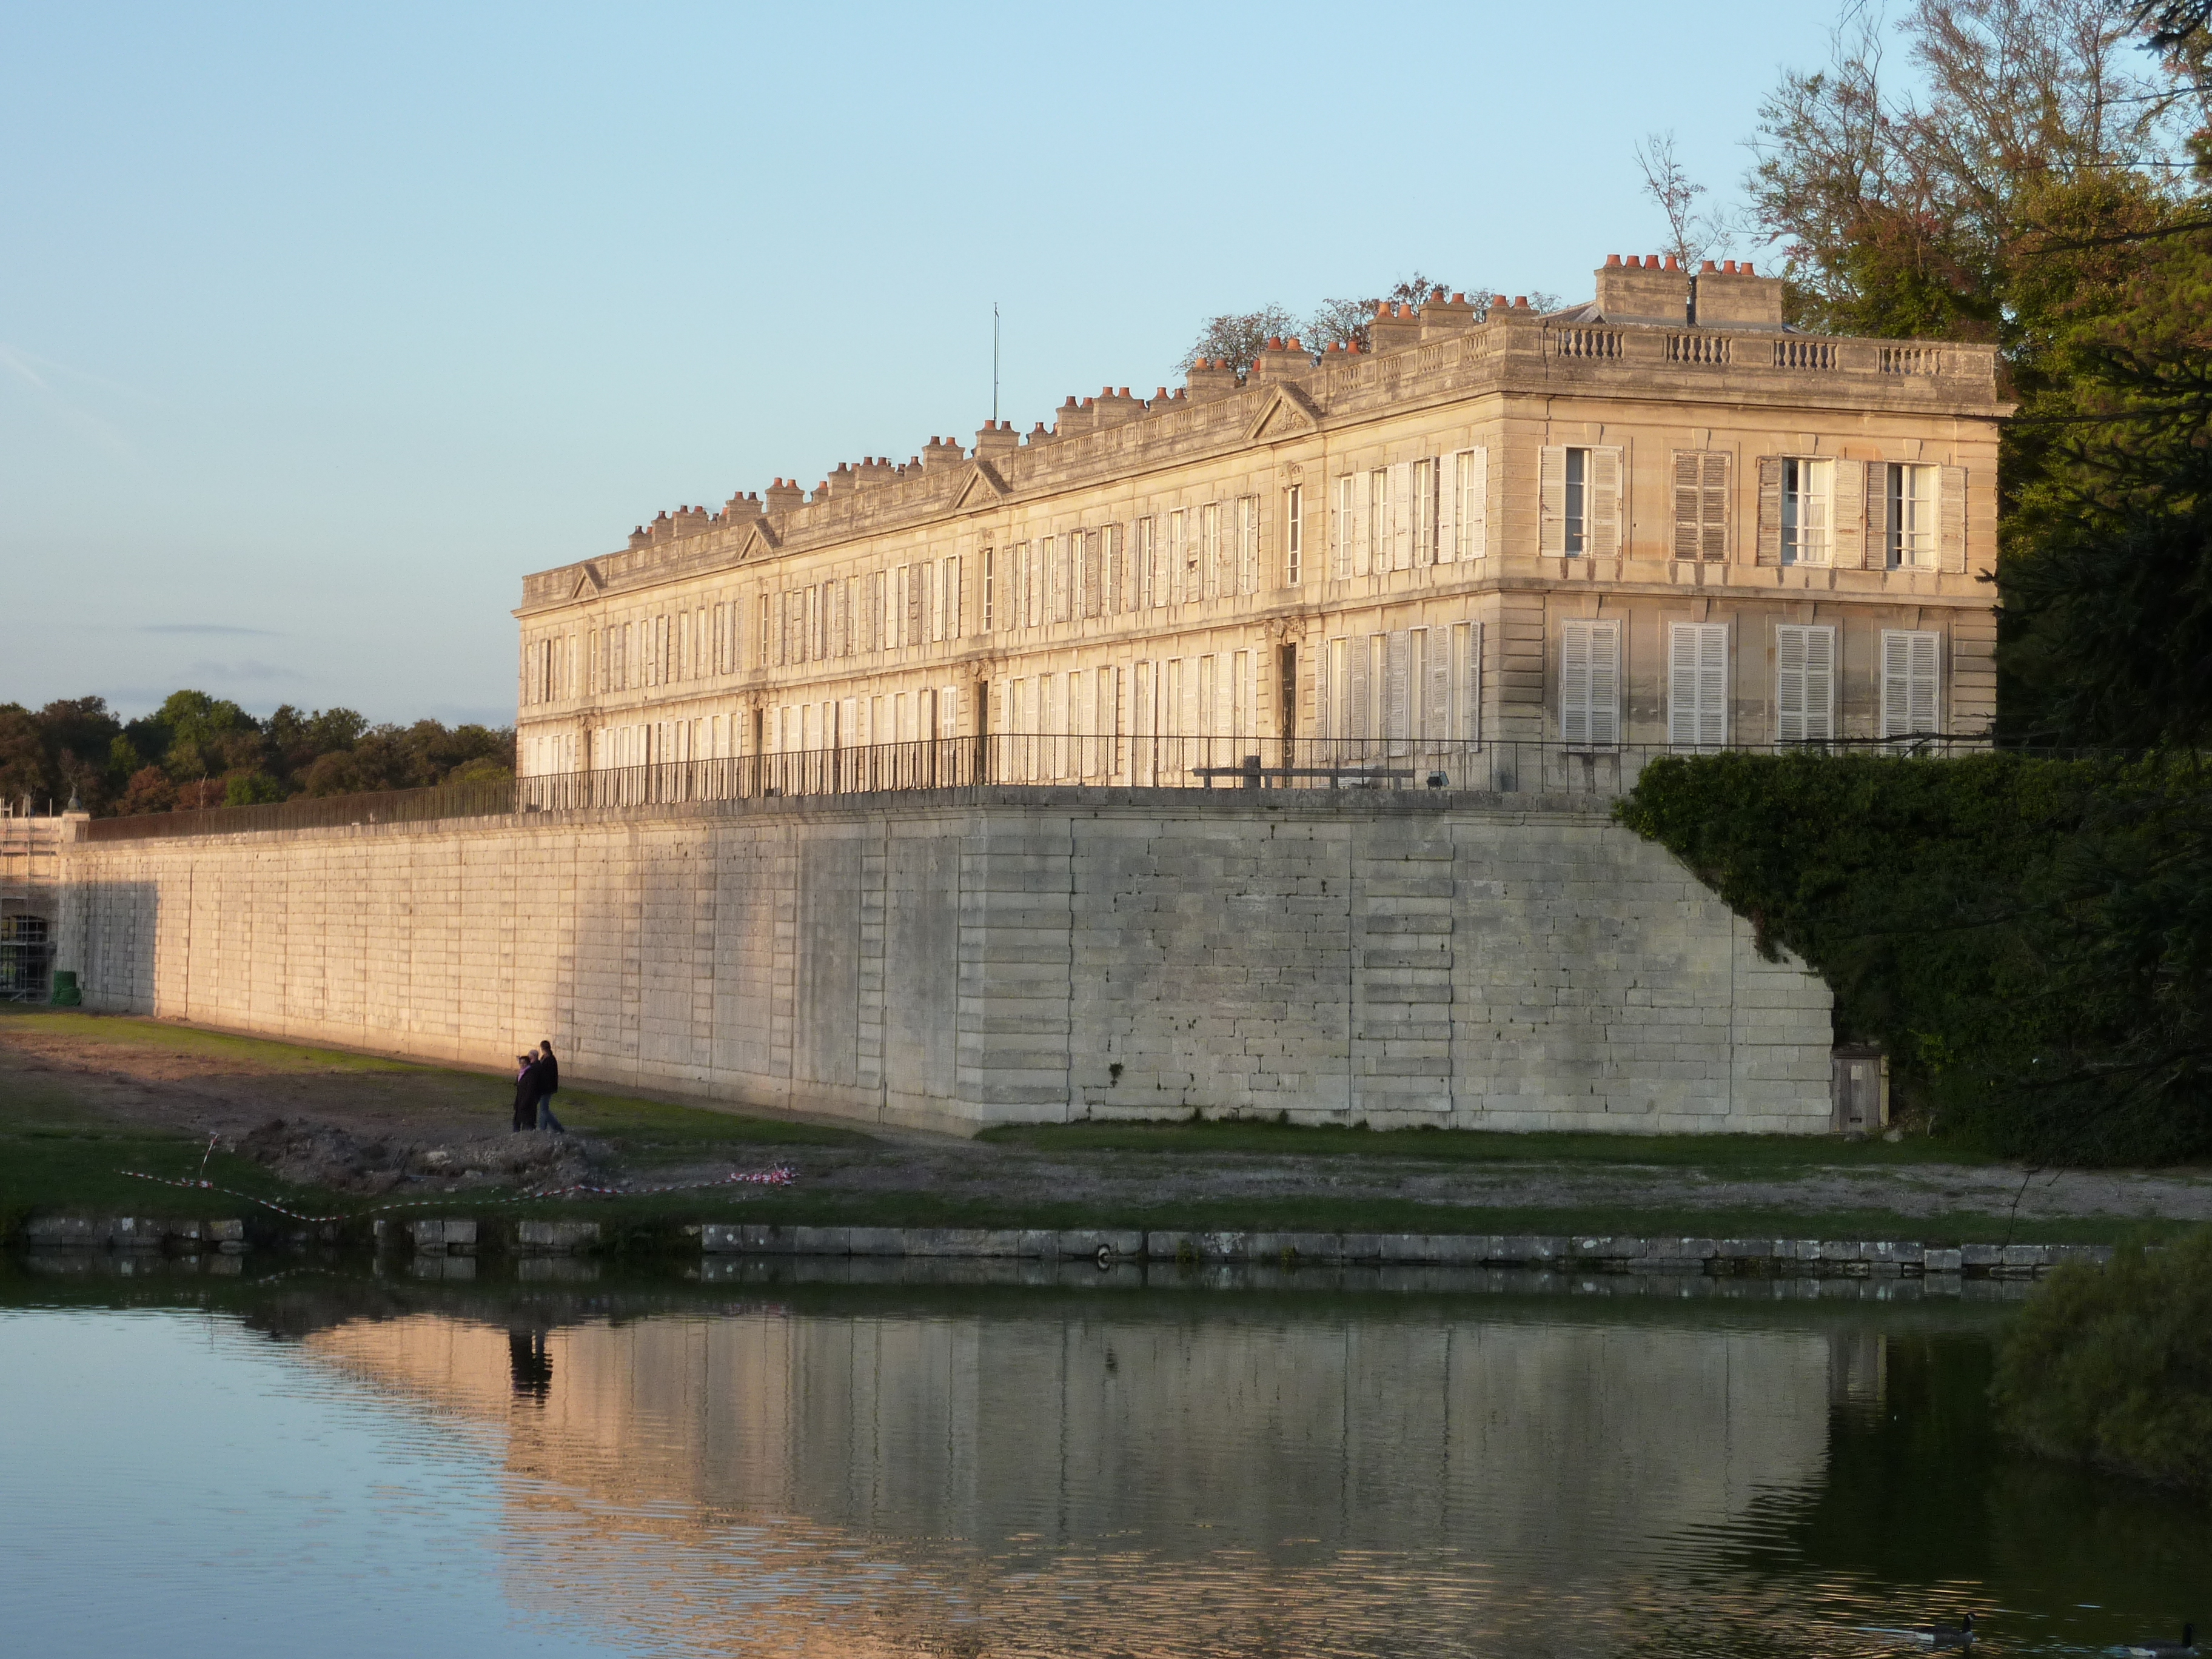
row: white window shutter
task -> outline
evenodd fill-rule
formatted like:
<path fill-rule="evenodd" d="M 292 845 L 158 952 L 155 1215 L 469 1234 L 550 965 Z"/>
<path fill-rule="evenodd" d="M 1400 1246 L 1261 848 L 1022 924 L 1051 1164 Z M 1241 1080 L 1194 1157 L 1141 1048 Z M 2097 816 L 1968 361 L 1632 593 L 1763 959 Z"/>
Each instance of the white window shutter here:
<path fill-rule="evenodd" d="M 1805 628 L 1804 675 L 1804 737 L 1810 739 L 1831 740 L 1834 736 L 1834 705 L 1836 675 L 1836 629 L 1832 627 Z"/>
<path fill-rule="evenodd" d="M 1781 743 L 1796 743 L 1808 738 L 1808 637 L 1812 630 L 1801 626 L 1782 625 L 1776 629 L 1776 739 Z"/>
<path fill-rule="evenodd" d="M 1449 455 L 1440 458 L 1435 465 L 1436 502 L 1437 520 L 1434 557 L 1437 562 L 1449 562 L 1457 558 L 1458 499 L 1460 495 L 1459 475 L 1465 459 L 1464 455 Z"/>
<path fill-rule="evenodd" d="M 1716 748 L 1725 744 L 1727 732 L 1728 626 L 1722 623 L 1675 623 L 1669 628 L 1669 741 L 1676 745 Z"/>
<path fill-rule="evenodd" d="M 1463 490 L 1459 507 L 1463 556 L 1472 560 L 1485 557 L 1487 549 L 1487 497 L 1488 471 L 1486 447 L 1477 447 L 1464 453 L 1462 458 L 1466 468 L 1462 479 Z"/>
<path fill-rule="evenodd" d="M 1696 740 L 1701 746 L 1717 748 L 1726 744 L 1728 733 L 1729 629 L 1725 623 L 1706 623 L 1699 626 L 1698 672 L 1698 723 Z"/>
<path fill-rule="evenodd" d="M 1595 744 L 1611 745 L 1620 741 L 1620 623 L 1612 622 L 1591 623 L 1589 697 L 1590 741 Z"/>
<path fill-rule="evenodd" d="M 1370 681 L 1370 645 L 1366 637 L 1356 636 L 1347 641 L 1349 662 L 1349 704 L 1343 724 L 1343 736 L 1362 740 L 1374 735 L 1368 730 L 1373 705 Z"/>
<path fill-rule="evenodd" d="M 1333 639 L 1325 641 L 1314 672 L 1315 732 L 1325 738 L 1337 735 L 1330 721 L 1333 711 L 1330 688 L 1333 670 L 1342 647 L 1343 641 Z"/>
<path fill-rule="evenodd" d="M 1357 576 L 1369 575 L 1374 567 L 1375 551 L 1371 545 L 1370 522 L 1373 516 L 1367 494 L 1372 488 L 1371 473 L 1362 471 L 1353 474 L 1353 493 L 1352 573 Z"/>
<path fill-rule="evenodd" d="M 1387 693 L 1385 710 L 1385 735 L 1399 744 L 1412 736 L 1411 714 L 1413 693 L 1411 630 L 1401 629 L 1389 633 L 1387 653 Z"/>
<path fill-rule="evenodd" d="M 1707 561 L 1722 562 L 1728 557 L 1729 484 L 1729 456 L 1726 451 L 1714 451 L 1705 453 L 1701 479 L 1702 556 Z"/>
<path fill-rule="evenodd" d="M 1676 560 L 1698 560 L 1701 556 L 1703 515 L 1701 483 L 1704 455 L 1700 451 L 1674 451 L 1673 457 L 1674 523 L 1672 554 Z"/>
<path fill-rule="evenodd" d="M 1565 540 L 1565 448 L 1562 446 L 1547 446 L 1540 448 L 1539 460 L 1540 525 L 1539 553 L 1564 556 Z"/>
<path fill-rule="evenodd" d="M 1345 474 L 1336 481 L 1336 499 L 1331 555 L 1333 576 L 1340 580 L 1349 578 L 1352 571 L 1353 547 L 1357 534 L 1356 474 Z"/>
<path fill-rule="evenodd" d="M 1908 711 L 1912 732 L 1934 733 L 1941 729 L 1939 709 L 1940 650 L 1941 636 L 1932 631 L 1911 635 L 1911 684 Z"/>
<path fill-rule="evenodd" d="M 1562 741 L 1577 745 L 1610 745 L 1619 741 L 1619 623 L 1571 621 L 1562 625 L 1560 720 Z"/>
<path fill-rule="evenodd" d="M 1669 626 L 1668 741 L 1680 746 L 1696 742 L 1698 685 L 1698 626 L 1678 623 Z"/>
<path fill-rule="evenodd" d="M 1940 703 L 1941 635 L 1933 632 L 1885 630 L 1882 635 L 1882 735 L 1886 737 L 1934 733 L 1939 731 Z"/>
<path fill-rule="evenodd" d="M 1839 459 L 1834 465 L 1832 519 L 1832 562 L 1839 568 L 1861 568 L 1865 562 L 1867 506 L 1865 465 L 1860 462 Z"/>
<path fill-rule="evenodd" d="M 1416 515 L 1413 496 L 1413 463 L 1401 461 L 1390 467 L 1389 520 L 1390 530 L 1392 568 L 1401 570 L 1411 568 L 1413 562 L 1413 527 Z"/>
<path fill-rule="evenodd" d="M 1759 458 L 1756 546 L 1756 563 L 1765 567 L 1780 564 L 1781 548 L 1783 457 L 1765 456 Z"/>
<path fill-rule="evenodd" d="M 1480 735 L 1481 665 L 1482 624 L 1477 622 L 1455 625 L 1453 633 L 1454 647 L 1453 656 L 1456 690 L 1453 702 L 1454 738 L 1463 743 L 1479 741 Z"/>
<path fill-rule="evenodd" d="M 1419 734 L 1425 742 L 1437 743 L 1449 740 L 1451 732 L 1454 654 L 1449 647 L 1455 630 L 1442 627 L 1428 629 L 1424 635 L 1422 656 L 1423 681 Z"/>
<path fill-rule="evenodd" d="M 1966 569 L 1966 470 L 1957 466 L 1943 466 L 1938 469 L 1938 497 L 1936 504 L 1938 568 L 1946 574 L 1963 574 Z"/>
<path fill-rule="evenodd" d="M 1625 537 L 1624 452 L 1618 447 L 1605 447 L 1589 450 L 1589 551 L 1596 556 L 1617 556 L 1622 552 Z"/>

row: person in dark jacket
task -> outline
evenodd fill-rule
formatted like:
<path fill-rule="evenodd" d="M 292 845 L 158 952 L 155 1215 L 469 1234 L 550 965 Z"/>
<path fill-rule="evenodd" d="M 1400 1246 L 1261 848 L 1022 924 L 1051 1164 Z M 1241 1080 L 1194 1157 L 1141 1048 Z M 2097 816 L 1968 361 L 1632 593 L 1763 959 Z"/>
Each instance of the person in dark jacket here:
<path fill-rule="evenodd" d="M 565 1133 L 565 1128 L 553 1113 L 551 1101 L 559 1086 L 559 1072 L 550 1041 L 547 1038 L 541 1045 L 537 1061 L 539 1077 L 538 1085 L 539 1092 L 536 1104 L 539 1126 L 556 1133 Z"/>
<path fill-rule="evenodd" d="M 513 1128 L 516 1133 L 534 1129 L 537 1126 L 538 1101 L 542 1089 L 542 1073 L 538 1056 L 533 1053 L 517 1056 L 521 1068 L 516 1080 L 513 1109 Z"/>

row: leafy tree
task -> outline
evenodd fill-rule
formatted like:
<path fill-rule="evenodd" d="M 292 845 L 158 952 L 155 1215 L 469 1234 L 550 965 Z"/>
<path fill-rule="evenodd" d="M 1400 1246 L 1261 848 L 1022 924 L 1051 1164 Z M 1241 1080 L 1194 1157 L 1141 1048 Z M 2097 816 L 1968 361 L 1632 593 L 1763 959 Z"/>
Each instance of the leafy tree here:
<path fill-rule="evenodd" d="M 1186 374 L 1203 362 L 1224 361 L 1240 374 L 1248 371 L 1269 337 L 1285 337 L 1296 334 L 1297 324 L 1291 313 L 1276 304 L 1243 313 L 1224 313 L 1208 319 L 1196 342 L 1176 364 L 1176 372 Z"/>
<path fill-rule="evenodd" d="M 1369 298 L 1334 298 L 1324 301 L 1308 321 L 1303 342 L 1318 351 L 1334 347 L 1371 349 L 1370 323 L 1383 303 L 1419 305 L 1427 303 L 1437 293 L 1448 291 L 1447 285 L 1432 280 L 1417 270 L 1392 286 L 1386 293 Z M 1487 304 L 1488 292 L 1473 296 L 1479 308 Z"/>
<path fill-rule="evenodd" d="M 271 804 L 287 799 L 288 793 L 284 786 L 264 772 L 234 771 L 223 779 L 223 805 L 232 806 Z"/>
<path fill-rule="evenodd" d="M 1876 20 L 1839 32 L 1826 70 L 1789 75 L 1762 107 L 1751 204 L 1763 230 L 1785 243 L 1792 317 L 1803 325 L 1863 334 L 1984 339 L 1999 345 L 2021 410 L 2002 437 L 1999 732 L 2013 738 L 2136 744 L 2212 729 L 2198 670 L 2207 634 L 2202 450 L 2206 434 L 2206 238 L 2212 217 L 2202 172 L 2208 108 L 2203 37 L 2172 38 L 2150 52 L 2138 9 L 2100 0 L 1917 0 L 1899 33 L 1925 91 L 1897 92 L 1884 58 L 1890 43 Z"/>
<path fill-rule="evenodd" d="M 115 805 L 116 812 L 124 815 L 173 811 L 177 804 L 177 788 L 162 767 L 149 764 L 130 775 Z"/>
<path fill-rule="evenodd" d="M 27 796 L 41 805 L 51 793 L 45 749 L 35 718 L 19 703 L 0 704 L 0 799 L 13 807 Z"/>

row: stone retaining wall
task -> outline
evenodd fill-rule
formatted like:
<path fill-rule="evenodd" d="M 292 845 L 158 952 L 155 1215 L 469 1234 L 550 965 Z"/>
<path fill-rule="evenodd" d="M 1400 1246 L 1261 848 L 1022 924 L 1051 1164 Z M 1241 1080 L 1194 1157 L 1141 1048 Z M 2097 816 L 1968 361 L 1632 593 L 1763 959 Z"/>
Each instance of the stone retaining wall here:
<path fill-rule="evenodd" d="M 75 842 L 67 848 L 58 965 L 78 970 L 89 1006 L 416 1058 L 504 1066 L 521 1047 L 550 1036 L 568 1079 L 962 1131 L 998 1122 L 1203 1114 L 1510 1129 L 1821 1131 L 1830 1124 L 1830 993 L 1802 963 L 1762 960 L 1747 927 L 1663 850 L 1609 823 L 1601 805 L 1415 791 L 988 790 L 769 801 L 144 841 Z"/>

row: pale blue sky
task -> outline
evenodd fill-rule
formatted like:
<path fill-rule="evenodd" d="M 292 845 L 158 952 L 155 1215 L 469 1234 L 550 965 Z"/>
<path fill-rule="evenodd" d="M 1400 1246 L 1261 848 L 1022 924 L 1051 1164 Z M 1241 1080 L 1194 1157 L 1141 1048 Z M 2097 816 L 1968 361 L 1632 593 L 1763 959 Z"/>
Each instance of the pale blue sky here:
<path fill-rule="evenodd" d="M 991 302 L 1004 308 L 1003 414 L 1025 430 L 1071 392 L 1158 386 L 1209 313 L 1373 291 L 1416 268 L 1457 285 L 1583 296 L 1605 253 L 1657 248 L 1662 221 L 1639 190 L 1631 146 L 1671 127 L 1692 174 L 1733 196 L 1759 100 L 1784 68 L 1821 61 L 1833 14 L 1817 5 L 1340 6 L 869 7 L 129 5 L 0 2 L 0 702 L 100 693 L 131 714 L 185 684 L 267 708 L 348 703 L 378 719 L 512 719 L 515 605 L 523 573 L 613 549 L 655 511 L 793 476 L 810 487 L 844 459 L 913 455 L 933 434 L 972 434 L 989 411 Z"/>

